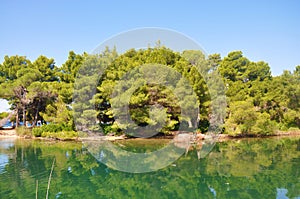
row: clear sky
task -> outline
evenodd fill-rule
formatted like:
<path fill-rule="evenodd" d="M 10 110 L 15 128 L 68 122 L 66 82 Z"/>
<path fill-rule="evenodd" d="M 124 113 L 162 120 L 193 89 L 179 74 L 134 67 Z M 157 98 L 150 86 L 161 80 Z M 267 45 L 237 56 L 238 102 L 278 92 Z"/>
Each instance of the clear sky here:
<path fill-rule="evenodd" d="M 263 60 L 269 63 L 273 75 L 280 75 L 284 69 L 294 70 L 295 66 L 300 64 L 300 1 L 294 0 L 275 0 L 265 1 L 261 0 L 241 1 L 231 1 L 227 0 L 221 1 L 206 0 L 190 1 L 161 0 L 141 1 L 94 1 L 88 0 L 82 1 L 70 0 L 32 1 L 3 0 L 0 4 L 0 22 L 1 26 L 0 37 L 0 63 L 5 55 L 24 55 L 33 61 L 40 55 L 54 58 L 59 67 L 67 58 L 69 50 L 73 50 L 77 53 L 90 52 L 99 44 L 111 36 L 127 30 L 143 27 L 159 27 L 172 29 L 183 33 L 197 41 L 208 54 L 219 53 L 225 57 L 230 51 L 237 50 L 243 51 L 245 56 L 253 61 Z"/>

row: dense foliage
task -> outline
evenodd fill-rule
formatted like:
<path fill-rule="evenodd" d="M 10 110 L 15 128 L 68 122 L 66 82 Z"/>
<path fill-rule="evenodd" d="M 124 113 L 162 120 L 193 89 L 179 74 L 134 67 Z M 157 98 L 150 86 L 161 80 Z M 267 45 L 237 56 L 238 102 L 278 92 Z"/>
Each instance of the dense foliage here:
<path fill-rule="evenodd" d="M 284 71 L 282 75 L 276 77 L 272 77 L 268 64 L 262 61 L 255 63 L 250 61 L 242 55 L 242 52 L 236 51 L 237 52 L 232 52 L 220 62 L 219 70 L 224 78 L 227 88 L 226 94 L 228 101 L 227 119 L 225 123 L 225 130 L 230 134 L 237 135 L 235 134 L 267 135 L 272 134 L 277 130 L 290 130 L 300 128 L 299 118 L 300 98 L 300 79 L 299 72 L 300 66 L 297 66 L 294 72 Z"/>
<path fill-rule="evenodd" d="M 296 67 L 294 71 L 284 71 L 282 75 L 273 77 L 268 64 L 262 61 L 254 62 L 244 57 L 241 51 L 230 52 L 223 60 L 219 54 L 214 54 L 206 57 L 199 51 L 189 50 L 179 53 L 158 45 L 157 47 L 139 50 L 131 49 L 121 55 L 117 54 L 116 49 L 111 50 L 107 49 L 99 55 L 77 54 L 71 51 L 67 60 L 61 67 L 55 65 L 54 59 L 41 56 L 32 62 L 24 56 L 5 56 L 4 61 L 0 66 L 0 98 L 8 100 L 15 117 L 10 119 L 18 125 L 30 122 L 34 128 L 34 135 L 39 136 L 43 135 L 42 131 L 53 133 L 61 131 L 67 131 L 71 132 L 75 130 L 73 115 L 77 118 L 76 123 L 77 130 L 82 131 L 110 133 L 123 133 L 123 130 L 151 125 L 163 125 L 161 132 L 168 133 L 177 129 L 183 125 L 187 131 L 197 127 L 202 132 L 206 132 L 212 120 L 224 120 L 223 132 L 233 135 L 268 135 L 273 134 L 278 130 L 286 131 L 300 129 L 300 66 Z M 122 87 L 130 88 L 137 83 L 133 81 L 125 81 L 124 77 L 132 71 L 140 70 L 139 65 L 157 64 L 166 66 L 177 72 L 171 73 L 160 68 L 143 72 L 155 76 L 159 74 L 163 77 L 176 80 L 181 73 L 182 77 L 176 84 L 176 90 L 172 87 L 148 83 L 142 84 L 133 91 L 129 99 L 129 110 L 130 116 L 135 125 L 117 122 L 116 117 L 123 117 L 124 113 L 121 109 L 112 109 L 111 105 L 119 99 L 112 97 L 114 90 L 118 89 L 118 85 L 123 81 Z M 217 89 L 212 91 L 208 90 L 207 80 L 213 78 L 215 73 L 219 73 L 223 79 L 225 87 L 227 111 L 221 114 L 225 118 L 212 118 L 211 99 L 213 95 L 221 95 Z M 83 78 L 76 82 L 76 77 L 80 70 L 88 74 L 88 78 Z M 95 72 L 97 68 L 106 65 L 105 73 L 100 75 Z M 50 127 L 35 127 L 39 120 L 44 124 L 51 123 Z M 75 98 L 85 103 L 79 104 L 73 100 L 74 85 L 77 91 Z M 90 97 L 85 94 L 95 88 L 94 96 Z M 97 81 L 96 87 L 92 89 L 88 82 Z M 183 110 L 192 110 L 190 115 L 181 114 Z M 223 82 L 215 82 L 214 87 L 221 87 Z M 158 124 L 159 117 L 163 117 L 164 124 Z M 120 106 L 128 102 L 119 100 Z M 193 102 L 193 92 L 196 96 L 196 103 Z M 199 109 L 199 114 L 192 111 Z M 202 73 L 209 74 L 205 78 Z M 93 125 L 85 125 L 93 121 Z M 2 113 L 1 118 L 7 115 Z M 192 91 L 187 86 L 191 87 Z"/>

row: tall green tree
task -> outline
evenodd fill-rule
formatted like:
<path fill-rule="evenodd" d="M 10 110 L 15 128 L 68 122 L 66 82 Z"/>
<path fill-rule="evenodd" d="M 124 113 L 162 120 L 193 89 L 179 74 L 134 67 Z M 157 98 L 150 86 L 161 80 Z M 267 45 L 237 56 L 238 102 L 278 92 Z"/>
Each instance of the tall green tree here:
<path fill-rule="evenodd" d="M 105 71 L 107 67 L 115 58 L 117 56 L 116 49 L 109 50 L 111 49 L 106 48 L 106 50 L 100 54 L 92 55 L 86 55 L 84 60 L 80 68 L 79 67 L 74 87 L 73 103 L 72 106 L 74 111 L 74 115 L 76 127 L 78 131 L 92 132 L 100 129 L 99 128 L 97 117 L 97 110 L 99 110 L 99 106 L 97 104 L 97 100 L 95 97 L 97 87 L 99 80 L 101 83 L 101 74 Z"/>
<path fill-rule="evenodd" d="M 38 57 L 32 64 L 35 69 L 39 70 L 40 73 L 43 74 L 43 75 L 40 80 L 40 81 L 45 82 L 49 82 L 58 81 L 58 78 L 57 73 L 56 75 L 58 69 L 53 58 L 50 58 L 50 59 L 45 56 L 42 55 Z"/>
<path fill-rule="evenodd" d="M 82 54 L 77 54 L 73 51 L 70 51 L 69 54 L 68 58 L 64 64 L 59 68 L 60 73 L 59 74 L 60 80 L 67 83 L 74 83 L 75 79 L 79 69 L 82 65 L 87 54 L 85 53 L 81 55 Z"/>
<path fill-rule="evenodd" d="M 45 92 L 51 92 L 50 90 L 42 92 L 41 89 L 42 89 L 41 82 L 50 81 L 56 81 L 54 61 L 53 59 L 49 59 L 44 56 L 40 56 L 36 61 L 32 63 L 24 57 L 16 56 L 12 56 L 10 57 L 6 56 L 2 65 L 1 66 L 1 71 L 2 81 L 0 85 L 1 87 L 1 97 L 8 100 L 12 107 L 15 111 L 16 115 L 16 125 L 20 120 L 20 114 L 22 117 L 22 121 L 25 125 L 27 119 L 25 118 L 27 117 L 35 123 L 40 116 L 39 112 L 45 109 L 45 105 L 44 100 L 54 100 Z"/>
<path fill-rule="evenodd" d="M 206 63 L 204 56 L 201 52 L 195 51 L 186 51 L 182 55 L 164 47 L 149 48 L 144 50 L 130 50 L 115 59 L 101 79 L 96 97 L 97 108 L 98 112 L 98 118 L 102 125 L 110 125 L 113 129 L 126 128 L 131 127 L 115 122 L 114 118 L 120 114 L 123 118 L 128 117 L 128 113 L 121 111 L 114 113 L 111 104 L 114 103 L 121 103 L 125 106 L 126 101 L 113 101 L 116 99 L 110 99 L 115 89 L 123 89 L 124 93 L 118 92 L 124 95 L 124 99 L 127 99 L 126 95 L 132 94 L 129 104 L 129 109 L 131 119 L 136 122 L 137 126 L 145 126 L 156 123 L 150 118 L 152 109 L 148 108 L 157 105 L 165 108 L 166 118 L 166 128 L 162 131 L 174 130 L 179 127 L 179 122 L 187 122 L 187 127 L 197 127 L 197 121 L 199 116 L 192 117 L 185 114 L 185 117 L 181 117 L 181 112 L 179 107 L 186 109 L 202 109 L 203 117 L 208 112 L 206 103 L 207 99 L 207 88 L 204 80 L 197 67 Z M 152 84 L 144 79 L 137 91 L 130 92 L 130 89 L 135 89 L 134 85 L 139 83 L 133 82 L 138 79 L 141 73 L 151 76 L 153 74 L 153 80 L 158 77 L 168 82 L 165 78 L 174 78 L 175 85 L 173 89 L 169 90 L 165 84 L 160 82 Z M 182 79 L 175 74 L 169 72 L 165 76 L 166 70 L 159 71 L 158 65 L 166 66 L 182 75 Z M 191 98 L 194 94 L 196 98 L 196 103 L 192 104 Z M 189 85 L 194 93 L 193 95 L 185 86 Z M 147 69 L 147 64 L 153 64 L 152 71 L 149 66 Z M 206 65 L 200 69 L 207 72 Z M 132 75 L 133 79 L 129 79 L 123 78 Z M 175 94 L 171 95 L 171 90 L 175 90 Z M 179 98 L 185 99 L 182 102 Z"/>

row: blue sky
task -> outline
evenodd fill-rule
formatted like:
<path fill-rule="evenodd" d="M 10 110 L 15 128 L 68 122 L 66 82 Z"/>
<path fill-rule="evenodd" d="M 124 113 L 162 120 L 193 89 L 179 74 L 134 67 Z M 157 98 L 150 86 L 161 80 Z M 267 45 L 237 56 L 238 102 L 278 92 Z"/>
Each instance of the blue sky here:
<path fill-rule="evenodd" d="M 0 63 L 5 55 L 25 55 L 33 61 L 40 55 L 55 58 L 57 65 L 61 65 L 67 58 L 69 50 L 73 50 L 77 53 L 90 52 L 99 44 L 111 36 L 127 30 L 143 27 L 161 27 L 175 30 L 185 34 L 197 41 L 208 54 L 219 53 L 223 56 L 234 50 L 242 50 L 247 58 L 254 61 L 264 60 L 269 63 L 273 75 L 280 75 L 284 69 L 294 70 L 295 66 L 300 64 L 300 1 L 295 0 L 285 1 L 264 1 L 260 0 L 244 1 L 174 1 L 89 1 L 62 0 L 42 1 L 17 1 L 5 0 L 0 2 L 0 22 L 1 26 L 0 37 Z"/>

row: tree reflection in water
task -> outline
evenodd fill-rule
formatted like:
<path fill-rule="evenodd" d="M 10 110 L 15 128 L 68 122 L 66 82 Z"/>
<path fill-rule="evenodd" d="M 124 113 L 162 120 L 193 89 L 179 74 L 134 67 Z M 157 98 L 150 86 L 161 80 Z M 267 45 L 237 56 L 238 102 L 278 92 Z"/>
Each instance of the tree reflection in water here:
<path fill-rule="evenodd" d="M 1 157 L 9 157 L 4 165 L 0 174 L 0 198 L 35 198 L 35 191 L 36 179 L 39 183 L 38 192 L 39 197 L 45 197 L 48 178 L 54 156 L 56 161 L 52 177 L 49 198 L 154 198 L 285 198 L 294 198 L 300 196 L 299 168 L 300 162 L 300 138 L 294 138 L 279 138 L 231 140 L 221 143 L 217 143 L 212 152 L 198 161 L 196 149 L 192 151 L 167 167 L 154 172 L 137 174 L 120 172 L 107 167 L 99 162 L 83 148 L 81 143 L 65 142 L 47 142 L 24 140 L 4 141 L 0 139 L 0 151 Z M 145 143 L 128 140 L 121 143 L 127 150 L 138 151 L 150 151 L 163 145 L 158 138 L 156 141 Z"/>

